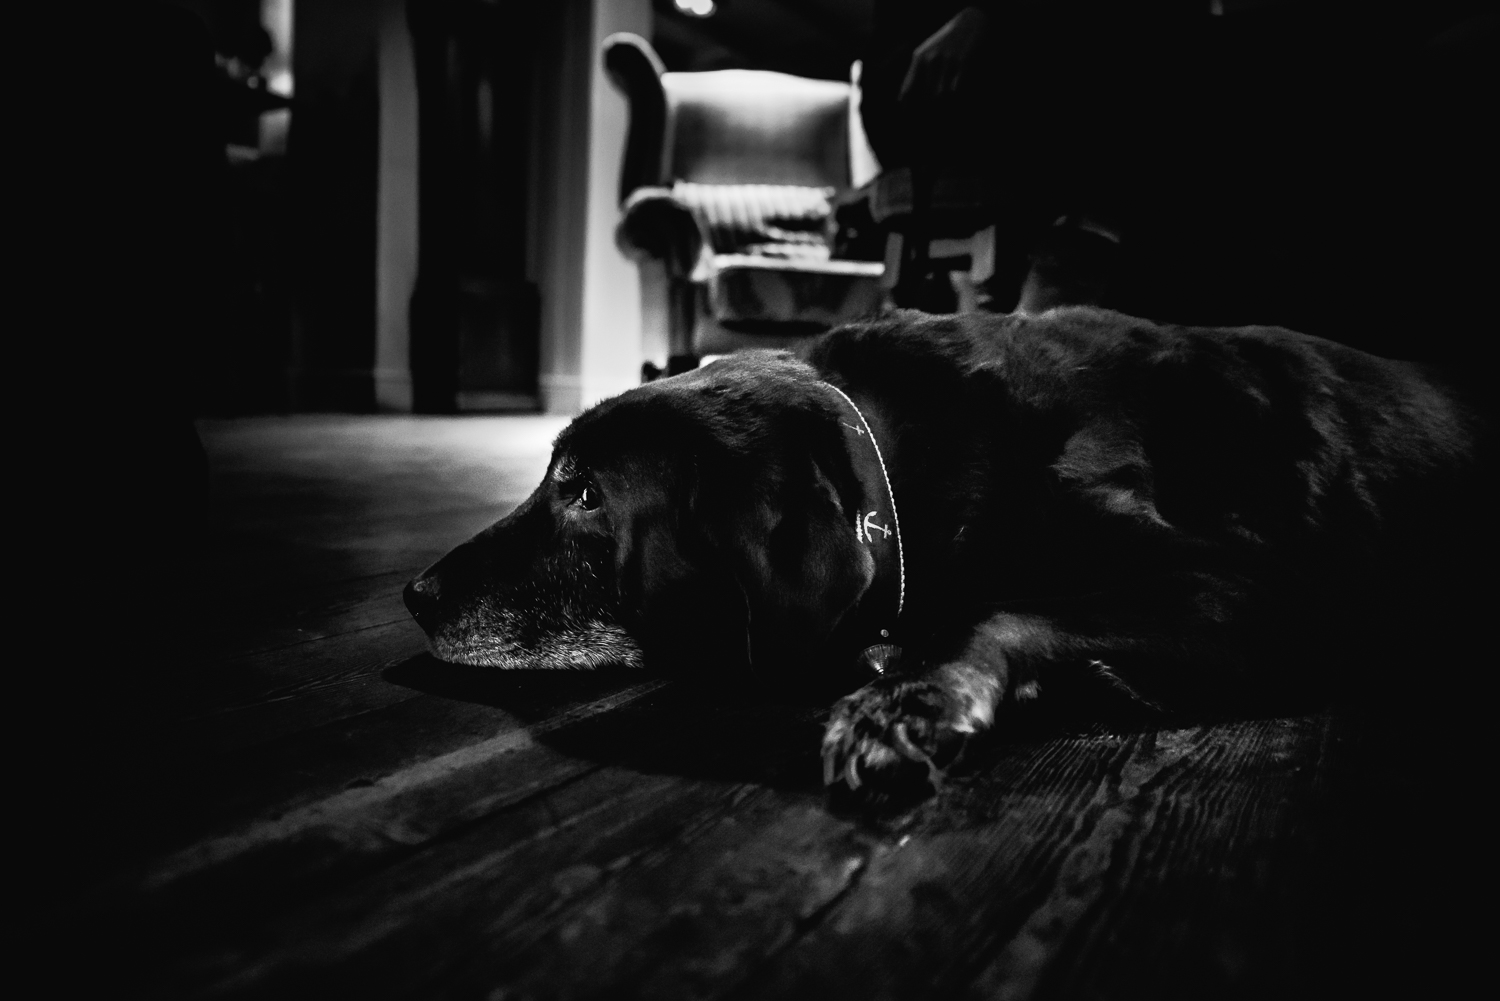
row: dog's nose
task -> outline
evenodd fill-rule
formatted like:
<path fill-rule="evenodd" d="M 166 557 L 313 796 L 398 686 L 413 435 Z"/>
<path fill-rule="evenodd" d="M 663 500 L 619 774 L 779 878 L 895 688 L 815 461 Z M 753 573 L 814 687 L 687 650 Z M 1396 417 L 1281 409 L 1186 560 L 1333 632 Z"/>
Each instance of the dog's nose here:
<path fill-rule="evenodd" d="M 439 587 L 436 577 L 424 576 L 409 581 L 403 593 L 403 600 L 410 613 L 420 623 L 434 611 L 439 597 Z"/>

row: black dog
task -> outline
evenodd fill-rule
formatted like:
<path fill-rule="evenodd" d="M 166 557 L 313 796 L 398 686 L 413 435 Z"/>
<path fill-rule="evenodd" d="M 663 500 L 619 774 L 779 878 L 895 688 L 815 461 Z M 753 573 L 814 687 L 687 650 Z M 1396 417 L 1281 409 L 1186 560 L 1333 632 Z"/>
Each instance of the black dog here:
<path fill-rule="evenodd" d="M 1081 307 L 1034 316 L 898 316 L 829 333 L 803 362 L 786 353 L 746 353 L 625 393 L 586 412 L 559 436 L 547 478 L 517 511 L 449 554 L 407 586 L 406 601 L 440 659 L 505 668 L 567 668 L 619 664 L 721 673 L 747 668 L 780 684 L 862 669 L 864 686 L 836 704 L 823 741 L 826 779 L 856 788 L 931 777 L 962 737 L 991 728 L 1000 705 L 1092 681 L 1151 707 L 1242 711 L 1287 694 L 1322 692 L 1344 678 L 1375 685 L 1374 660 L 1355 647 L 1390 647 L 1396 623 L 1419 635 L 1443 631 L 1436 599 L 1454 553 L 1477 555 L 1488 434 L 1477 409 L 1432 372 L 1277 328 L 1201 329 L 1163 326 Z"/>

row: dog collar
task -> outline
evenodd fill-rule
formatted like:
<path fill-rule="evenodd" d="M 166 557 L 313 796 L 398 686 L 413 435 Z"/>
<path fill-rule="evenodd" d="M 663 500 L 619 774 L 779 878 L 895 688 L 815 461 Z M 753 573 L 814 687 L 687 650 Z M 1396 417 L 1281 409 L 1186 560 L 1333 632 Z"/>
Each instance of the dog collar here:
<path fill-rule="evenodd" d="M 854 527 L 856 536 L 872 554 L 876 571 L 870 590 L 875 591 L 871 612 L 862 613 L 861 631 L 870 638 L 878 636 L 879 640 L 866 646 L 858 660 L 877 674 L 882 674 L 899 664 L 901 649 L 896 637 L 896 624 L 904 608 L 905 575 L 903 546 L 898 513 L 887 467 L 876 436 L 861 410 L 847 394 L 830 383 L 825 383 L 848 406 L 854 420 L 841 417 L 840 422 L 848 435 L 858 440 L 858 444 L 849 449 L 852 464 L 862 486 L 863 502 L 855 512 Z"/>

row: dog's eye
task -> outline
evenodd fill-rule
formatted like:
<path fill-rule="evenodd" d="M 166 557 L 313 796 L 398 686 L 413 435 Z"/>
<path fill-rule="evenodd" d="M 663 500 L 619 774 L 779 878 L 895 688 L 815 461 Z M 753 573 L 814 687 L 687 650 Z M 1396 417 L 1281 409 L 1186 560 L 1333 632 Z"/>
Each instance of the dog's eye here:
<path fill-rule="evenodd" d="M 584 485 L 578 492 L 574 503 L 581 509 L 587 511 L 593 510 L 599 507 L 601 502 L 597 489 L 590 485 Z"/>

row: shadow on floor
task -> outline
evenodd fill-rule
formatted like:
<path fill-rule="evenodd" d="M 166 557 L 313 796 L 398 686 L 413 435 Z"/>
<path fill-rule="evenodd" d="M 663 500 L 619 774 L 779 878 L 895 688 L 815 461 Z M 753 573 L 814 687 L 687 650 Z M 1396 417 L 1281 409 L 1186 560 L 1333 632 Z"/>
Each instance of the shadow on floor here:
<path fill-rule="evenodd" d="M 799 692 L 796 698 L 770 698 L 763 689 L 713 689 L 657 679 L 639 670 L 549 671 L 506 670 L 451 664 L 422 653 L 385 670 L 383 680 L 439 697 L 496 707 L 520 719 L 539 742 L 569 756 L 644 772 L 732 782 L 750 782 L 790 792 L 823 794 L 821 736 L 834 694 Z M 1060 700 L 1055 705 L 1010 708 L 1000 732 L 969 746 L 951 774 L 959 785 L 980 781 L 1011 754 L 1063 736 L 1107 741 L 1193 723 L 1089 704 Z M 900 813 L 928 796 L 926 783 L 881 801 L 833 796 L 828 805 L 840 813 L 853 812 L 875 817 Z"/>
<path fill-rule="evenodd" d="M 423 653 L 385 670 L 384 680 L 433 695 L 496 707 L 523 720 L 539 742 L 569 756 L 646 772 L 734 782 L 752 782 L 788 791 L 820 794 L 822 786 L 819 746 L 825 712 L 817 703 L 780 704 L 738 693 L 732 698 L 680 684 L 655 680 L 638 670 L 608 669 L 593 671 L 508 671 L 448 664 Z"/>

